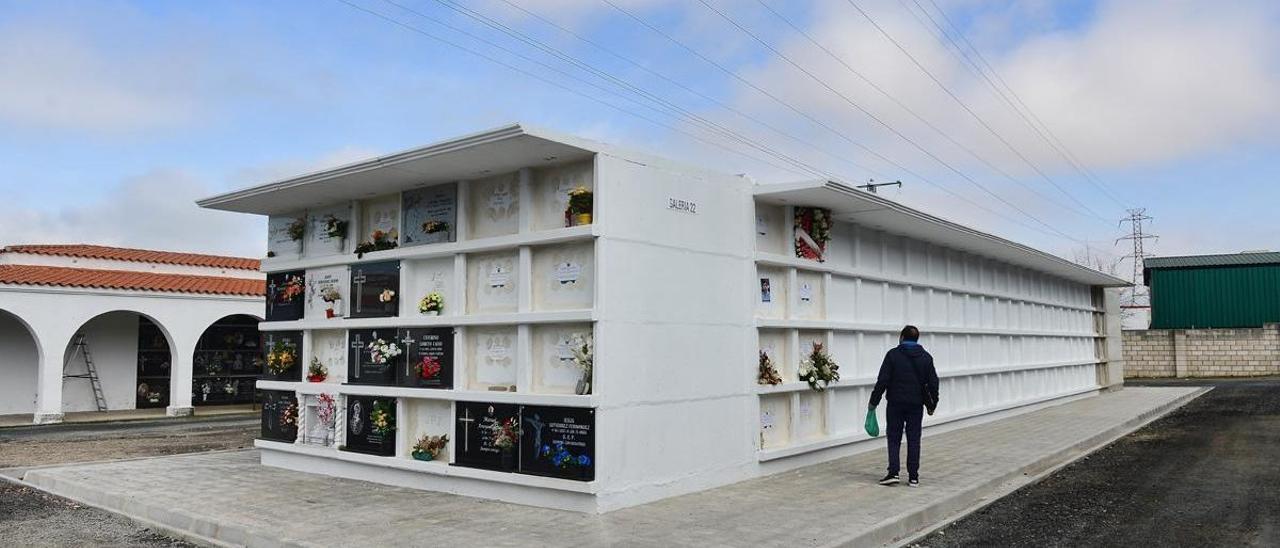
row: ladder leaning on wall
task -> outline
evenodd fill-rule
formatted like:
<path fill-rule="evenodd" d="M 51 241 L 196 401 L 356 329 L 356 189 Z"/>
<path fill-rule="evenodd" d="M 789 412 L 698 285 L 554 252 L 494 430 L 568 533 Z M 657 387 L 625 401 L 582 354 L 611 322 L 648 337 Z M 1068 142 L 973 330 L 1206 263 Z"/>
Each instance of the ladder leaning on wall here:
<path fill-rule="evenodd" d="M 64 364 L 64 373 L 63 378 L 74 378 L 89 379 L 94 398 L 97 411 L 106 411 L 107 407 L 101 386 L 99 377 L 88 346 L 85 335 L 78 333 L 75 337 L 72 351 Z M 70 369 L 78 354 L 83 356 L 86 373 L 71 373 Z"/>

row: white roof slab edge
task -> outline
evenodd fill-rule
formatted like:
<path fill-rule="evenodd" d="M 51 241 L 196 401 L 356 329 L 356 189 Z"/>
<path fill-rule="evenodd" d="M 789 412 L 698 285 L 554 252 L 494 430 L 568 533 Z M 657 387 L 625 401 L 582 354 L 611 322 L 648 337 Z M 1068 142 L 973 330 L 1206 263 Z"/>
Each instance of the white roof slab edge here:
<path fill-rule="evenodd" d="M 796 206 L 820 207 L 830 209 L 835 219 L 872 227 L 892 233 L 942 245 L 1011 264 L 1052 274 L 1076 282 L 1092 286 L 1123 287 L 1131 285 L 1128 281 L 1091 269 L 1046 252 L 949 221 L 841 183 L 822 180 L 813 180 L 792 183 L 756 185 L 755 194 L 758 202 Z"/>

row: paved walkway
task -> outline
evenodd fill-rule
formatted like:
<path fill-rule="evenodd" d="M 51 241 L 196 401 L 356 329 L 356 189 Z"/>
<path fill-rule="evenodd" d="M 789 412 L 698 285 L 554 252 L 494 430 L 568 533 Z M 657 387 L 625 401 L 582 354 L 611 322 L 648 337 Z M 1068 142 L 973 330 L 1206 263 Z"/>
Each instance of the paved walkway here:
<path fill-rule="evenodd" d="M 182 420 L 189 417 L 167 417 L 165 408 L 70 412 L 64 414 L 62 424 L 110 422 L 165 419 Z M 256 404 L 240 404 L 221 406 L 208 406 L 195 408 L 193 416 L 202 417 L 257 413 L 260 409 Z M 32 414 L 10 414 L 0 416 L 0 428 L 21 427 L 34 426 Z"/>
<path fill-rule="evenodd" d="M 874 486 L 884 467 L 882 451 L 874 451 L 789 472 L 602 515 L 589 515 L 521 506 L 269 468 L 258 465 L 256 451 L 172 457 L 33 470 L 24 479 L 47 490 L 229 544 L 257 546 L 667 546 L 784 546 L 873 545 L 892 542 L 1006 490 L 1013 484 L 1067 462 L 1190 400 L 1202 391 L 1195 388 L 1131 388 L 926 438 L 922 488 Z"/>

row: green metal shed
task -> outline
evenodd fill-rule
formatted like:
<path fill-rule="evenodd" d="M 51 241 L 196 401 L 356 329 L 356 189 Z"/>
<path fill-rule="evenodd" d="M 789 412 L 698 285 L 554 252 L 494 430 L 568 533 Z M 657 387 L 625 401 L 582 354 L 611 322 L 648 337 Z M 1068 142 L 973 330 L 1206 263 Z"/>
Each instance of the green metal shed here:
<path fill-rule="evenodd" d="M 1265 323 L 1280 323 L 1280 252 L 1248 252 L 1235 254 L 1148 258 L 1144 264 L 1144 281 L 1151 291 L 1151 329 L 1225 328 L 1260 327 Z"/>

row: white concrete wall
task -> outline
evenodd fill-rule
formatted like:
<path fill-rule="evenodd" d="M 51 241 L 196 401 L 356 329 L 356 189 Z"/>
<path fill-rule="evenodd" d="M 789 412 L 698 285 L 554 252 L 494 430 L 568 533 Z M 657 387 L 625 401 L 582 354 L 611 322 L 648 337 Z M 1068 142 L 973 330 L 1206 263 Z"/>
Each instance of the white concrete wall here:
<path fill-rule="evenodd" d="M 0 380 L 0 415 L 33 413 L 35 409 L 38 365 L 38 351 L 36 342 L 28 328 L 14 316 L 0 311 Z"/>
<path fill-rule="evenodd" d="M 600 320 L 597 324 L 596 392 L 602 402 L 597 415 L 597 482 L 602 482 L 601 507 L 612 508 L 695 490 L 744 476 L 753 462 L 754 431 L 745 426 L 744 417 L 752 416 L 756 403 L 741 365 L 753 355 L 747 280 L 751 267 L 750 223 L 751 185 L 745 178 L 696 172 L 664 165 L 643 165 L 602 154 L 597 157 L 598 175 L 595 201 L 603 236 L 598 239 Z M 678 203 L 673 209 L 671 199 L 697 205 L 692 210 Z"/>
<path fill-rule="evenodd" d="M 139 315 L 129 312 L 109 312 L 89 320 L 77 332 L 84 334 L 98 374 L 108 409 L 134 409 L 136 405 L 137 368 Z M 88 379 L 70 378 L 63 381 L 63 411 L 68 412 L 97 410 Z M 74 358 L 70 363 L 69 373 L 81 374 L 86 371 L 82 353 L 74 353 Z M 64 362 L 73 355 L 74 348 L 70 341 L 63 355 Z"/>

